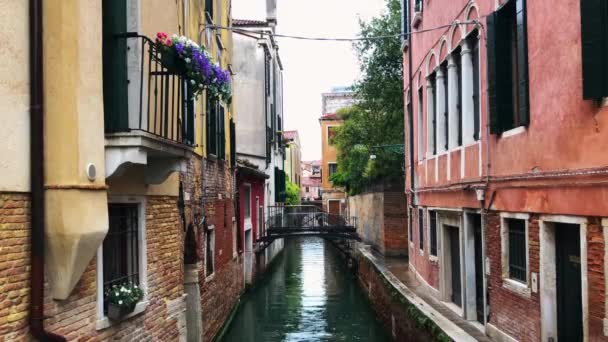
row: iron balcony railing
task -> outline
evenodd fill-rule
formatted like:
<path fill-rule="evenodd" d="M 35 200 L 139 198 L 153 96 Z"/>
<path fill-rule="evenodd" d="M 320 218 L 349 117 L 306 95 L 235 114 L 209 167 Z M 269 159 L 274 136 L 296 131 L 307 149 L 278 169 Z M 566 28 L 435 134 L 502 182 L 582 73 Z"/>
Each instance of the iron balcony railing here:
<path fill-rule="evenodd" d="M 113 51 L 104 51 L 104 85 L 105 129 L 106 133 L 142 131 L 174 142 L 194 146 L 194 103 L 186 81 L 179 71 L 168 69 L 163 63 L 163 55 L 158 49 L 154 41 L 145 36 L 132 32 L 113 35 L 113 41 L 107 48 Z M 119 51 L 124 50 L 124 54 Z"/>

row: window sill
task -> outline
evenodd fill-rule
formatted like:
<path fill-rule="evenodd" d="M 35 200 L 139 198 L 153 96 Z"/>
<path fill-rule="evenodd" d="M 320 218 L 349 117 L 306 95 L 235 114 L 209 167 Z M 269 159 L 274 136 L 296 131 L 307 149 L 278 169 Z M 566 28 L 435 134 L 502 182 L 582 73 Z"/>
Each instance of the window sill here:
<path fill-rule="evenodd" d="M 434 255 L 430 255 L 429 253 L 429 261 L 432 263 L 437 263 L 438 261 L 438 256 Z"/>
<path fill-rule="evenodd" d="M 114 325 L 119 324 L 124 321 L 128 319 L 138 315 L 144 312 L 148 305 L 149 301 L 144 301 L 137 303 L 133 312 L 125 316 L 122 320 L 118 321 L 111 320 L 106 316 L 96 321 L 96 330 L 102 330 L 110 327 Z"/>
<path fill-rule="evenodd" d="M 522 132 L 523 134 L 526 130 L 526 126 L 519 126 L 503 132 L 502 132 L 500 137 L 502 138 L 506 138 L 521 134 Z"/>
<path fill-rule="evenodd" d="M 502 287 L 525 298 L 530 298 L 531 296 L 531 290 L 528 286 L 528 285 L 512 279 L 503 279 L 503 282 Z"/>

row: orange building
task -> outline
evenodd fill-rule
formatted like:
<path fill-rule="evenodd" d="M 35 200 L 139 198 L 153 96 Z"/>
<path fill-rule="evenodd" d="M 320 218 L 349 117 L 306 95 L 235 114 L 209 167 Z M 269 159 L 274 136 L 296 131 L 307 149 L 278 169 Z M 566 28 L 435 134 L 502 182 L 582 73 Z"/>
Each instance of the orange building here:
<path fill-rule="evenodd" d="M 331 138 L 334 136 L 336 128 L 342 125 L 343 121 L 335 114 L 325 114 L 318 120 L 320 121 L 322 142 L 322 180 L 321 189 L 323 208 L 328 212 L 336 214 L 340 214 L 344 211 L 346 194 L 342 189 L 334 187 L 330 180 L 331 175 L 337 171 L 337 148 L 331 142 Z"/>

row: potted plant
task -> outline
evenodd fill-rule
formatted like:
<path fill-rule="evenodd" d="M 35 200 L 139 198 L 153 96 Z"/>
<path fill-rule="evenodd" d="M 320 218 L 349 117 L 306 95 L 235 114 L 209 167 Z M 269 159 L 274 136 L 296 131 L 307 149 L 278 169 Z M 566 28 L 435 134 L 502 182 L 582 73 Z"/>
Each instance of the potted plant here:
<path fill-rule="evenodd" d="M 212 63 L 212 59 L 207 50 L 185 36 L 181 36 L 173 35 L 169 38 L 167 34 L 163 32 L 158 32 L 156 38 L 156 49 L 160 54 L 160 61 L 163 67 L 172 73 L 182 76 L 188 84 L 191 100 L 195 99 L 206 89 L 207 95 L 213 99 L 222 101 L 229 104 L 232 96 L 230 82 L 230 74 L 228 70 L 222 69 L 219 63 Z"/>
<path fill-rule="evenodd" d="M 134 311 L 136 304 L 143 299 L 144 293 L 138 285 L 130 282 L 120 285 L 113 285 L 105 291 L 108 299 L 108 309 L 107 316 L 113 320 L 119 320 L 130 313 Z"/>

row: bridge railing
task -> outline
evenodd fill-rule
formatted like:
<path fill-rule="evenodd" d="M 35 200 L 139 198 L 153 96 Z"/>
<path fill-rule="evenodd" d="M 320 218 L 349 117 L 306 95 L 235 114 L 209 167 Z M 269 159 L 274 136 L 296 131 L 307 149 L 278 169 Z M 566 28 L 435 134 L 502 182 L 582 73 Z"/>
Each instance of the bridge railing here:
<path fill-rule="evenodd" d="M 356 222 L 356 218 L 342 215 L 332 214 L 322 211 L 318 207 L 310 205 L 301 205 L 297 206 L 272 206 L 268 208 L 267 227 L 272 230 L 286 229 L 301 230 L 313 230 L 343 228 L 351 228 L 355 226 Z"/>

